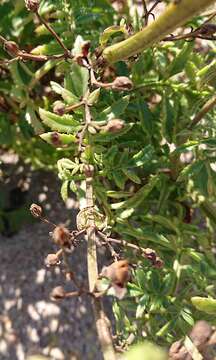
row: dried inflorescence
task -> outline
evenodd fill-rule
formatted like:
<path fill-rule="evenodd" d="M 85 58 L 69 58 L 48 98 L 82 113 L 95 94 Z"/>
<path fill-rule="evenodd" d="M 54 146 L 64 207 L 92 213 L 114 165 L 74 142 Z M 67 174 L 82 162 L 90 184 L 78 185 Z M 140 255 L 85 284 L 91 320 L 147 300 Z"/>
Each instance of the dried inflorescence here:
<path fill-rule="evenodd" d="M 144 257 L 150 261 L 155 268 L 162 268 L 164 264 L 162 260 L 157 256 L 154 250 L 150 248 L 146 248 L 144 252 L 143 250 Z"/>
<path fill-rule="evenodd" d="M 38 205 L 33 203 L 30 207 L 30 211 L 32 215 L 33 216 L 37 218 L 40 218 L 42 215 L 42 207 Z"/>
<path fill-rule="evenodd" d="M 71 248 L 72 243 L 71 239 L 72 237 L 70 231 L 63 225 L 57 225 L 52 234 L 52 237 L 55 243 L 59 246 L 65 248 Z"/>
<path fill-rule="evenodd" d="M 37 12 L 39 8 L 40 2 L 40 0 L 25 0 L 25 4 L 28 11 Z"/>

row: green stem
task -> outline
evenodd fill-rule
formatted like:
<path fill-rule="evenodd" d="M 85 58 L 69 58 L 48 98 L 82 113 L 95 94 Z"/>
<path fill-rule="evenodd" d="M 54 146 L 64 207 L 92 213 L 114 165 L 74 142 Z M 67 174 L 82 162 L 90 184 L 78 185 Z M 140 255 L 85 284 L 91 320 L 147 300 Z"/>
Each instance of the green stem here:
<path fill-rule="evenodd" d="M 123 41 L 108 47 L 104 49 L 103 54 L 102 54 L 105 61 L 109 63 L 113 63 L 127 58 L 132 56 L 138 53 L 151 46 L 157 42 L 161 40 L 167 35 L 174 31 L 175 29 L 183 24 L 192 17 L 206 7 L 213 3 L 216 0 L 174 0 L 171 4 L 167 6 L 164 12 L 152 23 L 141 31 Z"/>
<path fill-rule="evenodd" d="M 116 360 L 115 352 L 114 352 L 111 333 L 110 330 L 110 324 L 108 319 L 103 309 L 102 301 L 98 298 L 93 298 L 92 300 L 95 319 L 96 326 L 99 339 L 104 360 Z M 96 283 L 98 278 L 97 254 L 96 243 L 96 229 L 95 224 L 94 215 L 89 212 L 87 234 L 87 238 L 88 242 L 87 249 L 87 265 L 88 269 L 89 289 L 90 292 L 94 292 Z M 93 194 L 92 177 L 87 177 L 86 182 L 86 199 L 87 207 L 90 208 L 94 207 Z"/>

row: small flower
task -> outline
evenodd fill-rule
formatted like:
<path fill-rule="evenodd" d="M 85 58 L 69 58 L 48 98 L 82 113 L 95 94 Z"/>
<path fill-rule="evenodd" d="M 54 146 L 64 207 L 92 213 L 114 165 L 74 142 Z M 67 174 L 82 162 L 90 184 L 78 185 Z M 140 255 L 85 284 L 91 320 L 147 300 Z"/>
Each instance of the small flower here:
<path fill-rule="evenodd" d="M 56 244 L 62 247 L 69 248 L 71 247 L 71 235 L 68 229 L 62 225 L 58 225 L 54 230 L 52 234 L 53 239 Z"/>
<path fill-rule="evenodd" d="M 120 119 L 113 119 L 109 121 L 106 125 L 101 128 L 106 132 L 116 133 L 120 131 L 124 128 L 124 121 Z"/>
<path fill-rule="evenodd" d="M 62 286 L 58 286 L 56 287 L 51 291 L 50 296 L 51 300 L 57 301 L 58 300 L 64 299 L 66 297 L 66 293 L 63 287 Z"/>
<path fill-rule="evenodd" d="M 37 12 L 39 8 L 40 2 L 40 0 L 25 0 L 25 4 L 28 11 Z"/>
<path fill-rule="evenodd" d="M 41 217 L 42 213 L 42 207 L 38 205 L 33 203 L 30 207 L 30 211 L 32 215 L 33 216 L 37 218 L 37 217 Z"/>
<path fill-rule="evenodd" d="M 133 84 L 131 80 L 127 77 L 123 76 L 119 76 L 121 77 L 118 77 L 114 80 L 112 84 L 112 88 L 115 90 L 131 90 L 133 88 Z"/>

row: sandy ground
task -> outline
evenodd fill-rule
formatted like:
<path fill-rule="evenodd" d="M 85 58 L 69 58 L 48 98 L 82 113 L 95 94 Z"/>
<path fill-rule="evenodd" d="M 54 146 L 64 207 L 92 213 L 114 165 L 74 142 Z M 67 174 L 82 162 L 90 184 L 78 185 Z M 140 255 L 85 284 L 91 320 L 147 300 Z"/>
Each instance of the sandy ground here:
<path fill-rule="evenodd" d="M 44 259 L 48 253 L 53 252 L 54 248 L 48 234 L 51 228 L 44 224 L 37 221 L 24 227 L 15 235 L 9 238 L 0 236 L 0 331 L 0 360 L 23 360 L 32 354 L 40 354 L 49 355 L 51 360 L 69 360 L 82 359 L 89 360 L 93 359 L 97 360 L 101 359 L 99 348 L 95 334 L 95 330 L 90 299 L 86 298 L 76 298 L 65 300 L 59 303 L 53 302 L 49 299 L 49 294 L 53 287 L 63 284 L 69 289 L 73 289 L 73 285 L 65 280 L 59 268 L 50 270 L 44 266 Z M 48 173 L 34 173 L 32 178 L 27 202 L 39 202 L 49 209 L 45 211 L 51 220 L 57 223 L 63 222 L 67 219 L 72 219 L 70 226 L 74 229 L 75 209 L 65 209 L 65 205 L 58 194 L 59 188 L 55 176 Z M 72 267 L 80 281 L 86 282 L 85 242 L 76 249 L 72 256 Z M 72 199 L 68 207 L 77 206 Z"/>

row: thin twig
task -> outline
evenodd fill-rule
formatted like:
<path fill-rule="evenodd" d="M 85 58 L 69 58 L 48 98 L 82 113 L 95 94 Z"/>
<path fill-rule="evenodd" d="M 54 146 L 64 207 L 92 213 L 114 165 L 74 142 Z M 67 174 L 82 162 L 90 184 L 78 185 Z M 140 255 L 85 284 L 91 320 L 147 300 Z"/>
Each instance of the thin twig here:
<path fill-rule="evenodd" d="M 71 105 L 65 108 L 65 113 L 67 113 L 73 111 L 78 108 L 84 105 L 85 103 L 86 102 L 82 101 L 81 102 Z"/>
<path fill-rule="evenodd" d="M 50 25 L 42 18 L 38 12 L 37 10 L 36 15 L 38 19 L 48 30 L 55 38 L 59 44 L 63 49 L 66 56 L 72 58 L 73 58 L 72 54 L 70 52 L 64 44 L 58 35 Z"/>
<path fill-rule="evenodd" d="M 210 99 L 209 99 L 197 114 L 192 121 L 188 128 L 191 130 L 193 129 L 193 127 L 197 125 L 209 111 L 213 109 L 216 104 L 216 95 L 215 95 Z"/>
<path fill-rule="evenodd" d="M 108 242 L 114 243 L 119 245 L 128 247 L 140 252 L 146 258 L 151 261 L 153 265 L 159 266 L 159 262 L 160 263 L 162 267 L 163 263 L 161 259 L 160 259 L 152 249 L 140 247 L 140 246 L 133 244 L 121 239 L 116 239 L 108 237 L 104 234 L 102 232 L 98 231 L 98 235 L 104 240 L 105 244 Z"/>
<path fill-rule="evenodd" d="M 148 25 L 148 19 L 149 15 L 147 7 L 146 2 L 145 0 L 142 0 L 142 3 L 144 11 L 145 27 L 146 26 Z"/>
<path fill-rule="evenodd" d="M 90 125 L 91 121 L 91 115 L 90 110 L 88 104 L 86 100 L 83 100 L 83 102 L 85 106 L 85 124 L 80 134 L 79 135 L 79 139 L 78 152 L 81 152 L 82 150 L 83 141 L 84 137 L 89 125 Z"/>

